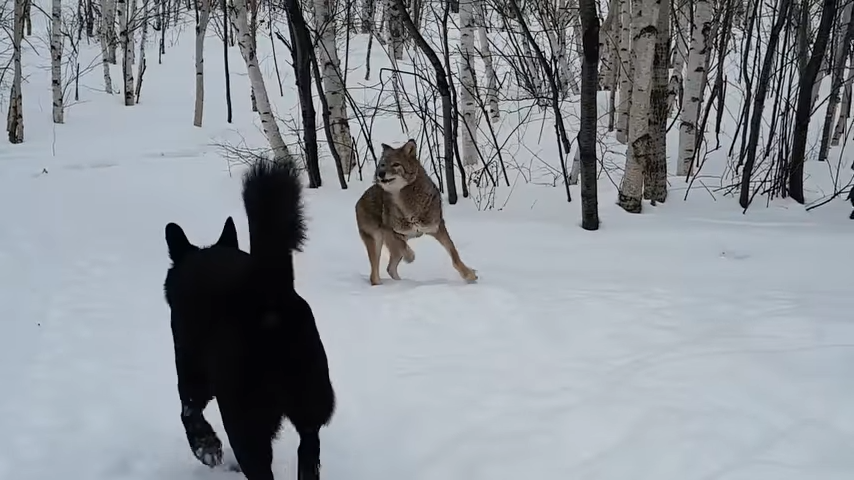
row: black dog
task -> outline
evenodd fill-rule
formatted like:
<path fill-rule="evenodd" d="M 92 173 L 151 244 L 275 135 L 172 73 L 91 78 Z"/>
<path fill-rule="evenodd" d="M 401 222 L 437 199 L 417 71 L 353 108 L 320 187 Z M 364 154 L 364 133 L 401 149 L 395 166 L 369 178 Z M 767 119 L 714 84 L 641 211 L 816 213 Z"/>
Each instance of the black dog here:
<path fill-rule="evenodd" d="M 213 467 L 222 463 L 222 444 L 202 413 L 212 398 L 217 399 L 225 429 L 240 468 L 248 480 L 273 480 L 271 443 L 277 434 L 283 418 L 287 417 L 300 435 L 297 470 L 299 480 L 319 479 L 319 429 L 331 419 L 335 406 L 335 395 L 329 379 L 327 358 L 310 306 L 294 289 L 292 253 L 300 250 L 305 238 L 305 224 L 302 212 L 301 187 L 296 167 L 288 162 L 274 162 L 259 158 L 244 176 L 242 194 L 250 232 L 251 255 L 239 250 L 234 221 L 228 218 L 218 241 L 212 246 L 201 248 L 191 244 L 180 226 L 171 222 L 164 228 L 172 265 L 168 271 L 164 287 L 166 300 L 170 307 L 179 393 L 182 406 L 181 417 L 192 452 L 203 464 Z"/>

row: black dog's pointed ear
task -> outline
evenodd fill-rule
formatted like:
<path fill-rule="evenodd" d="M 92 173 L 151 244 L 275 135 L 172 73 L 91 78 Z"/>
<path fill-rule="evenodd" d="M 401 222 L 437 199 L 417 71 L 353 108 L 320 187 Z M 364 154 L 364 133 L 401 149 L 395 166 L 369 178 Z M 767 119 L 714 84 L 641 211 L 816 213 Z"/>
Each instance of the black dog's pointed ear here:
<path fill-rule="evenodd" d="M 237 234 L 235 225 L 232 217 L 230 215 L 225 222 L 221 235 L 215 244 L 217 246 L 228 247 L 237 249 L 239 247 Z"/>
<path fill-rule="evenodd" d="M 191 244 L 181 227 L 175 223 L 169 222 L 165 228 L 165 236 L 170 259 L 175 263 L 179 262 L 186 254 L 197 249 L 195 245 Z"/>

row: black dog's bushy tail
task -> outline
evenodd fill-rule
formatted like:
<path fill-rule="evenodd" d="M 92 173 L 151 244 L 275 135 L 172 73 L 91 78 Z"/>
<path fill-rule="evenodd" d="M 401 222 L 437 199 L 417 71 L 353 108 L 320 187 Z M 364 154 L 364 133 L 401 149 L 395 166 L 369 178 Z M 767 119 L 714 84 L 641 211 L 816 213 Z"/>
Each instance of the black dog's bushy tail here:
<path fill-rule="evenodd" d="M 301 196 L 302 188 L 297 167 L 292 161 L 275 161 L 258 156 L 244 176 L 242 196 L 247 217 L 250 237 L 250 255 L 257 260 L 257 265 L 265 274 L 266 280 L 274 284 L 269 287 L 276 288 L 282 282 L 293 283 L 292 251 L 300 251 L 306 238 L 306 230 Z"/>

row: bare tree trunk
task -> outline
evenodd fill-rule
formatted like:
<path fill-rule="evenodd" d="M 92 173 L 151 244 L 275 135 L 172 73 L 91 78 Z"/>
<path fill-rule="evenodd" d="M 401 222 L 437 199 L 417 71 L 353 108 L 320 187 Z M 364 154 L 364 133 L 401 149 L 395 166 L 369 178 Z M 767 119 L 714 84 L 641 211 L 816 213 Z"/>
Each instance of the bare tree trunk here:
<path fill-rule="evenodd" d="M 141 20 L 141 30 L 138 68 L 136 88 L 135 92 L 136 102 L 139 103 L 143 78 L 147 65 L 146 66 L 145 45 L 147 40 L 149 23 L 151 16 L 151 0 L 143 0 L 143 12 Z"/>
<path fill-rule="evenodd" d="M 679 146 L 676 174 L 680 176 L 690 175 L 690 171 L 698 143 L 697 122 L 704 94 L 703 87 L 703 80 L 706 75 L 705 60 L 712 41 L 710 33 L 712 18 L 712 3 L 708 0 L 694 0 L 695 8 L 691 29 L 693 33 L 688 54 L 687 75 L 685 79 L 684 98 L 680 115 Z"/>
<path fill-rule="evenodd" d="M 9 142 L 13 144 L 18 144 L 24 141 L 23 105 L 22 98 L 22 71 L 21 52 L 23 43 L 26 6 L 27 0 L 14 0 L 13 32 L 12 38 L 13 42 L 13 55 L 12 59 L 13 67 L 13 75 L 7 120 L 7 130 Z"/>
<path fill-rule="evenodd" d="M 818 157 L 818 161 L 824 161 L 828 158 L 831 136 L 831 131 L 840 100 L 840 91 L 843 84 L 845 73 L 845 64 L 851 52 L 851 42 L 854 35 L 854 18 L 852 18 L 852 8 L 854 4 L 849 2 L 845 7 L 840 26 L 844 29 L 844 33 L 839 40 L 836 47 L 836 58 L 832 60 L 831 90 L 823 126 Z"/>
<path fill-rule="evenodd" d="M 490 43 L 487 34 L 486 23 L 485 6 L 483 0 L 479 0 L 478 5 L 476 6 L 478 14 L 478 31 L 481 54 L 485 67 L 486 83 L 486 103 L 491 122 L 498 122 L 500 118 L 500 114 L 498 98 L 498 77 L 494 67 Z"/>
<path fill-rule="evenodd" d="M 263 131 L 270 145 L 276 159 L 293 160 L 291 155 L 281 135 L 270 105 L 262 73 L 259 66 L 257 56 L 252 43 L 248 21 L 246 0 L 233 0 L 230 10 L 230 16 L 235 28 L 234 33 L 243 58 L 245 62 L 249 79 L 257 98 L 258 112 L 261 122 Z"/>
<path fill-rule="evenodd" d="M 64 123 L 64 106 L 62 76 L 62 62 L 63 40 L 61 29 L 61 0 L 52 0 L 50 39 L 51 69 L 52 101 L 52 110 L 53 122 L 60 124 Z"/>
<path fill-rule="evenodd" d="M 369 34 L 373 33 L 375 18 L 376 0 L 362 0 L 362 5 L 361 34 Z"/>
<path fill-rule="evenodd" d="M 653 206 L 658 202 L 665 202 L 667 197 L 667 148 L 666 137 L 668 116 L 667 109 L 668 69 L 670 53 L 670 7 L 671 3 L 667 0 L 661 0 L 657 21 L 650 93 L 649 128 L 651 143 L 651 156 L 648 157 L 644 166 L 644 185 L 643 198 L 649 200 Z"/>
<path fill-rule="evenodd" d="M 632 94 L 634 74 L 634 63 L 632 59 L 632 31 L 631 0 L 619 0 L 620 13 L 619 17 L 620 23 L 620 40 L 619 44 L 620 70 L 619 101 L 617 108 L 617 115 L 616 140 L 624 145 L 628 143 L 630 123 L 629 118 L 632 105 Z M 627 159 L 627 170 L 628 168 L 628 157 Z"/>
<path fill-rule="evenodd" d="M 596 99 L 598 88 L 599 36 L 599 21 L 594 0 L 579 0 L 579 10 L 582 32 L 583 55 L 581 68 L 580 129 L 578 137 L 581 173 L 581 194 L 582 228 L 586 230 L 597 230 L 599 226 L 598 205 L 598 191 L 596 171 L 597 160 L 596 149 L 596 129 L 598 117 Z"/>
<path fill-rule="evenodd" d="M 476 91 L 476 78 L 474 64 L 474 16 L 475 0 L 460 0 L 459 4 L 460 30 L 460 61 L 459 65 L 460 73 L 460 113 L 463 119 L 464 125 L 462 133 L 462 162 L 465 167 L 471 167 L 478 164 L 477 143 L 478 126 L 476 121 L 477 115 L 477 105 L 475 99 Z"/>
<path fill-rule="evenodd" d="M 228 53 L 229 41 L 229 24 L 227 0 L 221 0 L 220 7 L 222 11 L 223 19 L 223 58 L 225 82 L 225 94 L 227 110 L 227 123 L 232 123 L 232 101 L 231 97 L 230 68 Z"/>
<path fill-rule="evenodd" d="M 115 25 L 116 21 L 116 16 L 117 0 L 101 0 L 101 19 L 100 32 L 106 42 L 106 52 L 107 62 L 113 64 L 117 64 L 117 46 L 118 44 Z"/>
<path fill-rule="evenodd" d="M 743 165 L 741 187 L 739 201 L 742 208 L 748 208 L 751 197 L 750 184 L 754 167 L 764 106 L 775 55 L 779 41 L 780 35 L 786 23 L 787 16 L 791 6 L 792 0 L 780 0 L 776 18 L 770 32 L 760 74 L 757 80 L 757 87 L 756 94 L 753 99 L 753 110 L 750 122 L 750 131 L 746 149 L 746 159 Z"/>
<path fill-rule="evenodd" d="M 645 172 L 655 156 L 653 137 L 651 129 L 653 73 L 661 0 L 634 0 L 632 4 L 632 18 L 631 29 L 633 42 L 634 72 L 630 117 L 629 140 L 631 147 L 627 156 L 625 172 L 620 187 L 618 198 L 618 204 L 629 213 L 641 213 Z"/>
<path fill-rule="evenodd" d="M 691 76 L 690 64 L 689 37 L 692 44 L 697 36 L 696 25 L 701 25 L 706 21 L 699 18 L 696 12 L 699 2 L 709 0 L 694 0 L 695 10 L 692 22 L 689 0 L 671 0 L 677 2 L 675 19 L 676 29 L 673 35 L 676 42 L 676 50 L 673 63 L 672 74 L 670 78 L 667 105 L 669 115 L 676 100 L 683 101 L 683 71 L 687 61 L 689 65 L 688 71 Z M 681 175 L 678 170 L 677 174 Z"/>
<path fill-rule="evenodd" d="M 388 11 L 388 42 L 390 46 L 392 57 L 396 60 L 403 60 L 403 36 L 401 20 L 401 9 L 405 9 L 405 4 L 399 3 L 395 0 L 387 0 L 385 9 Z"/>
<path fill-rule="evenodd" d="M 349 173 L 355 162 L 355 158 L 352 153 L 352 140 L 347 112 L 346 93 L 346 87 L 340 67 L 340 62 L 337 49 L 337 23 L 332 0 L 314 0 L 316 29 L 320 38 L 318 45 L 318 56 L 322 70 L 323 88 L 329 112 L 330 127 L 332 132 L 333 144 L 329 147 L 335 149 L 341 162 L 342 171 L 345 175 Z"/>
<path fill-rule="evenodd" d="M 424 38 L 418 30 L 405 8 L 403 0 L 390 0 L 402 12 L 401 19 L 404 27 L 408 29 L 410 36 L 428 58 L 435 71 L 436 77 L 436 87 L 442 100 L 444 145 L 444 152 L 443 159 L 446 178 L 446 185 L 449 204 L 453 205 L 457 203 L 457 195 L 453 162 L 456 139 L 454 135 L 453 123 L 454 119 L 450 88 L 446 71 L 435 51 Z"/>
<path fill-rule="evenodd" d="M 795 116 L 789 175 L 789 193 L 792 199 L 801 204 L 805 203 L 803 188 L 803 168 L 811 110 L 811 89 L 826 54 L 827 46 L 837 10 L 837 0 L 824 0 L 822 12 L 811 57 L 800 80 L 798 101 Z M 841 75 L 836 76 L 841 83 Z M 845 42 L 847 46 L 851 42 Z M 838 80 L 834 79 L 834 84 Z"/>
<path fill-rule="evenodd" d="M 205 94 L 204 83 L 204 45 L 207 26 L 209 22 L 211 9 L 210 0 L 196 0 L 197 18 L 195 33 L 195 95 L 194 116 L 193 125 L 197 127 L 201 127 L 203 122 L 204 98 Z M 225 21 L 222 26 L 227 27 Z"/>
<path fill-rule="evenodd" d="M 840 114 L 831 141 L 831 146 L 838 146 L 842 137 L 845 133 L 849 119 L 852 105 L 852 81 L 854 81 L 854 55 L 849 55 L 849 63 L 847 76 L 845 81 Z"/>
<path fill-rule="evenodd" d="M 134 90 L 134 80 L 131 60 L 133 53 L 131 48 L 128 17 L 128 12 L 126 0 L 117 0 L 117 15 L 119 23 L 119 40 L 122 51 L 122 68 L 124 91 L 124 101 L 126 106 L 133 106 L 135 103 Z"/>

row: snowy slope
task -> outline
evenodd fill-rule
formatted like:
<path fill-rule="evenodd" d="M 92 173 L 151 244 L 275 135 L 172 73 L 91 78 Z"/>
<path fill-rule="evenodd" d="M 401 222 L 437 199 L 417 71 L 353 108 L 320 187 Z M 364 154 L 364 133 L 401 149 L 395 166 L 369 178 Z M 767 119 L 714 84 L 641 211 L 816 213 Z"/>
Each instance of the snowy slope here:
<path fill-rule="evenodd" d="M 367 257 L 355 229 L 353 205 L 366 184 L 352 183 L 349 191 L 339 191 L 328 169 L 326 188 L 308 192 L 309 242 L 296 264 L 298 288 L 313 306 L 328 352 L 340 406 L 330 427 L 322 431 L 324 479 L 493 480 L 538 478 L 544 480 L 847 480 L 854 476 L 854 302 L 850 286 L 852 231 L 845 205 L 831 205 L 808 214 L 783 202 L 745 215 L 696 193 L 688 203 L 679 199 L 635 217 L 613 206 L 614 192 L 603 179 L 601 198 L 602 230 L 591 234 L 578 228 L 578 204 L 563 204 L 559 189 L 520 187 L 504 211 L 477 212 L 469 201 L 447 209 L 449 229 L 464 259 L 482 278 L 476 285 L 460 281 L 440 245 L 427 238 L 413 241 L 418 260 L 400 268 L 404 280 L 370 288 Z M 146 74 L 142 103 L 130 109 L 94 90 L 67 114 L 67 124 L 52 128 L 47 73 L 35 70 L 25 92 L 27 143 L 0 149 L 0 439 L 0 479 L 33 480 L 241 479 L 239 474 L 207 470 L 192 458 L 181 428 L 166 304 L 161 284 L 168 264 L 162 228 L 177 220 L 196 244 L 214 241 L 226 216 L 235 215 L 243 247 L 249 244 L 239 196 L 239 166 L 232 174 L 212 143 L 241 135 L 260 146 L 244 76 L 234 74 L 235 125 L 224 124 L 218 59 L 210 55 L 205 129 L 192 128 L 192 45 L 188 37 Z M 294 479 L 296 437 L 288 427 L 275 447 L 277 479 Z M 225 439 L 214 404 L 207 415 Z"/>

